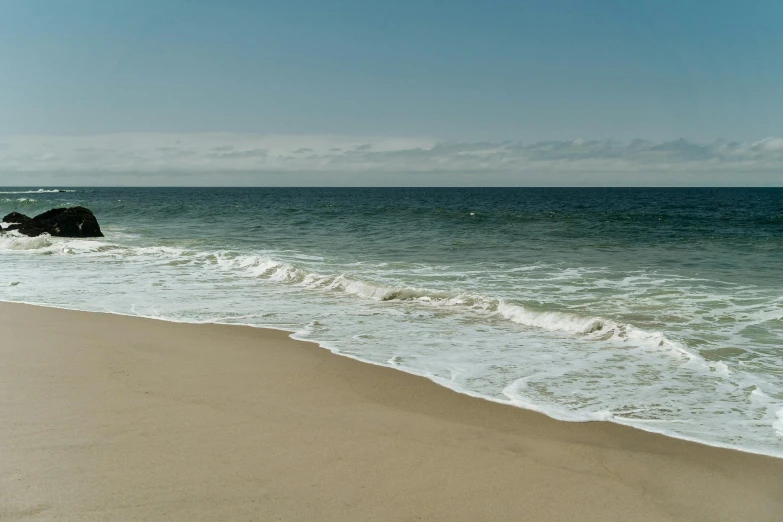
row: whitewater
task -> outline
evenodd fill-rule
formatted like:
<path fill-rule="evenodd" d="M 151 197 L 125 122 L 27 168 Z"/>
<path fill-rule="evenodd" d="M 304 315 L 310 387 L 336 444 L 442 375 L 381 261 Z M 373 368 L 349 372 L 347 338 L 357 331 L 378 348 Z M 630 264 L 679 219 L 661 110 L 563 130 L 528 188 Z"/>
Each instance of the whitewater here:
<path fill-rule="evenodd" d="M 95 212 L 107 237 L 99 239 L 27 238 L 12 232 L 0 235 L 0 296 L 2 300 L 188 322 L 216 322 L 283 329 L 346 356 L 424 376 L 459 392 L 538 411 L 566 421 L 605 420 L 709 444 L 783 457 L 783 275 L 781 268 L 783 208 L 781 191 L 618 190 L 470 189 L 98 189 L 8 188 L 0 209 L 31 214 L 57 206 L 85 205 Z M 35 200 L 15 195 L 34 193 Z"/>

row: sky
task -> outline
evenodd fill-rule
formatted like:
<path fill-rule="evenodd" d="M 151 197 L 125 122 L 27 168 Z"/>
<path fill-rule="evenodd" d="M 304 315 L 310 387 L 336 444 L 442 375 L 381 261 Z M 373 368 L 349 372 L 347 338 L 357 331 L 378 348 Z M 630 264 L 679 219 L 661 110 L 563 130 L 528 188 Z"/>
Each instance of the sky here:
<path fill-rule="evenodd" d="M 0 0 L 0 185 L 66 184 L 219 185 L 371 185 L 418 184 L 441 185 L 668 185 L 783 185 L 783 3 L 778 0 L 606 1 L 597 0 L 373 1 Z"/>

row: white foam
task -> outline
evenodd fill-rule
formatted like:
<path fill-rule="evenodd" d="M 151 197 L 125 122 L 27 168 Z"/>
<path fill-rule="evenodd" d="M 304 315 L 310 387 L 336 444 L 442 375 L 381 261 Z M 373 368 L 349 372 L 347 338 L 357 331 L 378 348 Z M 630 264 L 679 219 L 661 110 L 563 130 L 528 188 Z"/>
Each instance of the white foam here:
<path fill-rule="evenodd" d="M 52 246 L 51 238 L 47 233 L 36 237 L 29 237 L 21 235 L 16 231 L 10 231 L 0 235 L 0 250 L 19 251 L 31 250 L 29 251 L 43 250 Z"/>
<path fill-rule="evenodd" d="M 513 382 L 503 389 L 502 393 L 506 396 L 509 404 L 525 409 L 539 412 L 558 420 L 574 422 L 605 421 L 613 420 L 613 416 L 610 412 L 604 411 L 579 412 L 570 410 L 554 405 L 544 405 L 528 399 L 524 389 L 527 387 L 527 378 L 522 378 Z"/>
<path fill-rule="evenodd" d="M 0 191 L 0 194 L 30 194 L 51 193 L 68 193 L 77 192 L 73 190 L 47 189 L 39 189 L 35 190 L 11 191 Z"/>
<path fill-rule="evenodd" d="M 777 420 L 772 423 L 772 425 L 776 432 L 780 437 L 783 437 L 783 407 L 777 410 L 776 415 Z"/>
<path fill-rule="evenodd" d="M 14 230 L 0 234 L 0 251 L 26 251 L 32 254 L 38 253 L 60 255 L 92 254 L 99 253 L 109 254 L 110 250 L 120 248 L 111 243 L 94 239 L 56 238 L 46 233 L 33 237 L 24 236 Z"/>
<path fill-rule="evenodd" d="M 16 202 L 21 203 L 34 203 L 38 201 L 38 200 L 31 198 L 5 198 L 1 200 L 6 203 L 12 203 Z"/>
<path fill-rule="evenodd" d="M 602 341 L 632 342 L 681 356 L 694 363 L 698 363 L 718 375 L 729 375 L 728 366 L 722 362 L 708 364 L 699 356 L 679 343 L 669 339 L 661 332 L 651 332 L 602 318 L 555 311 L 537 312 L 526 309 L 523 305 L 509 303 L 505 300 L 483 295 L 438 291 L 433 289 L 388 285 L 360 279 L 343 274 L 327 275 L 310 272 L 266 255 L 251 255 L 228 252 L 195 252 L 176 247 L 152 246 L 134 248 L 115 253 L 129 257 L 146 256 L 168 260 L 185 260 L 195 262 L 213 259 L 218 267 L 224 270 L 239 270 L 251 277 L 312 288 L 335 291 L 374 301 L 402 301 L 450 309 L 461 308 L 468 310 L 495 313 L 506 320 L 525 326 L 557 333 L 579 335 Z M 46 235 L 39 238 L 23 238 L 17 235 L 7 246 L 0 242 L 0 249 L 27 250 L 44 250 L 48 253 L 68 254 L 93 253 L 119 248 L 115 245 L 94 240 L 72 240 L 55 243 Z M 566 278 L 572 278 L 579 270 L 569 269 L 564 272 Z"/>
<path fill-rule="evenodd" d="M 497 311 L 502 317 L 522 325 L 534 327 L 552 331 L 560 331 L 577 334 L 587 334 L 603 330 L 605 323 L 603 319 L 592 317 L 582 317 L 572 314 L 557 312 L 533 312 L 526 310 L 523 306 L 510 304 L 500 300 L 497 306 Z"/>
<path fill-rule="evenodd" d="M 482 267 L 401 264 L 352 260 L 340 264 L 319 256 L 287 251 L 233 251 L 190 248 L 188 243 L 149 245 L 137 236 L 118 233 L 104 239 L 27 238 L 12 232 L 0 236 L 0 256 L 5 255 L 0 299 L 123 313 L 187 322 L 222 322 L 289 329 L 338 353 L 375 364 L 388 365 L 423 376 L 461 392 L 538 411 L 567 421 L 606 420 L 694 440 L 772 454 L 782 448 L 783 394 L 780 383 L 763 372 L 757 361 L 768 364 L 761 354 L 750 360 L 701 356 L 698 347 L 743 347 L 742 328 L 779 319 L 783 301 L 759 297 L 756 289 L 733 286 L 730 290 L 690 288 L 688 295 L 660 291 L 686 287 L 691 281 L 638 272 L 612 281 L 601 268 L 561 268 L 545 265 L 515 272 L 497 271 L 488 282 Z M 648 318 L 623 314 L 628 309 L 639 309 L 641 304 L 677 317 L 660 321 L 680 328 L 662 331 Z M 707 324 L 703 331 L 721 338 L 689 345 L 690 323 Z M 613 299 L 584 299 L 594 288 L 615 292 Z M 762 304 L 733 303 L 744 292 Z M 659 293 L 650 298 L 646 293 L 650 287 Z"/>

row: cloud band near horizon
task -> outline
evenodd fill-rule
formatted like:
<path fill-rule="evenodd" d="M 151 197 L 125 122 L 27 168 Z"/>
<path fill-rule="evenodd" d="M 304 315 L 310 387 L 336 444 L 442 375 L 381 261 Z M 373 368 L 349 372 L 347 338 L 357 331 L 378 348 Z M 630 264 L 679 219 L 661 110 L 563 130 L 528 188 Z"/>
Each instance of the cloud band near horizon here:
<path fill-rule="evenodd" d="M 208 134 L 110 134 L 77 136 L 31 135 L 0 136 L 0 184 L 19 184 L 19 177 L 28 177 L 32 182 L 35 173 L 47 173 L 63 179 L 73 179 L 75 175 L 123 173 L 117 179 L 129 180 L 128 173 L 139 173 L 141 179 L 162 181 L 167 176 L 185 184 L 190 177 L 197 181 L 206 173 L 223 173 L 245 182 L 252 179 L 251 173 L 312 173 L 311 181 L 318 181 L 318 173 L 345 174 L 343 178 L 357 179 L 360 174 L 372 184 L 372 173 L 456 173 L 465 182 L 479 185 L 485 173 L 500 184 L 546 184 L 548 175 L 591 173 L 604 173 L 606 180 L 597 180 L 596 185 L 625 173 L 628 184 L 656 184 L 680 173 L 699 176 L 748 173 L 746 184 L 783 184 L 783 138 L 769 138 L 753 142 L 720 141 L 699 143 L 682 139 L 661 142 L 639 139 L 629 141 L 576 139 L 564 141 L 518 142 L 446 142 L 425 138 L 410 138 L 212 133 Z M 660 180 L 636 178 L 635 174 L 658 175 Z"/>

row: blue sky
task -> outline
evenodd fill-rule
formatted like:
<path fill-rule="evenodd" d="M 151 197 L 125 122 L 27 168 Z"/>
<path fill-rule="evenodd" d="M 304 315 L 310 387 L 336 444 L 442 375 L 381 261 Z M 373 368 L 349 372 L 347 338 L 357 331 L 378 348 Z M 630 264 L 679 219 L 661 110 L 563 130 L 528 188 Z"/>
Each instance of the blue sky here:
<path fill-rule="evenodd" d="M 0 183 L 7 172 L 25 170 L 22 152 L 46 154 L 26 142 L 21 150 L 18 136 L 125 134 L 154 148 L 150 135 L 221 134 L 214 147 L 235 147 L 249 135 L 300 136 L 292 141 L 301 146 L 303 136 L 343 136 L 350 144 L 365 137 L 368 144 L 387 143 L 390 138 L 403 139 L 410 149 L 433 147 L 432 143 L 533 143 L 576 139 L 631 142 L 635 137 L 659 143 L 712 144 L 721 138 L 750 149 L 766 138 L 783 136 L 783 3 L 778 0 L 734 1 L 436 1 L 356 2 L 330 1 L 3 0 L 0 31 Z M 780 172 L 776 145 L 773 164 L 759 168 Z M 161 170 L 178 168 L 176 163 L 162 163 Z M 51 170 L 61 168 L 49 155 Z"/>

